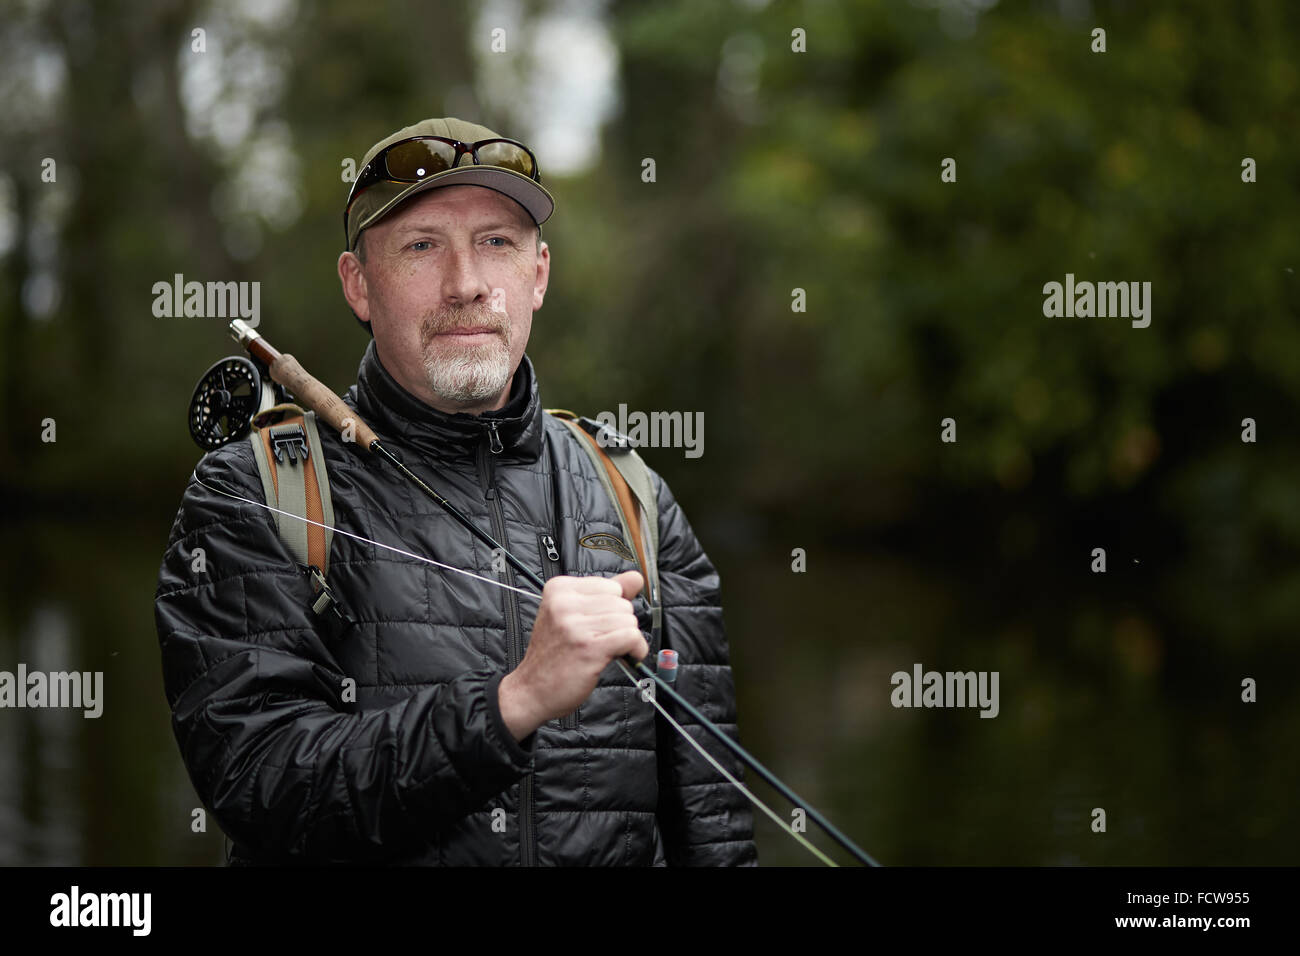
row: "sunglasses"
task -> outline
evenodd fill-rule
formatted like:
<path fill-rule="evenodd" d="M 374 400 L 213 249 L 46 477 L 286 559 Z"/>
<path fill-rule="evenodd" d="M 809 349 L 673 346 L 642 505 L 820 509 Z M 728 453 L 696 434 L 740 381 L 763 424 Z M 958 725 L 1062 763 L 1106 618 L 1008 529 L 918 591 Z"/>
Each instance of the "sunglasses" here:
<path fill-rule="evenodd" d="M 535 155 L 524 144 L 505 138 L 496 138 L 467 143 L 445 137 L 426 135 L 403 140 L 388 146 L 363 167 L 353 184 L 344 213 L 345 236 L 351 206 L 364 190 L 379 182 L 415 183 L 460 165 L 463 155 L 469 154 L 474 164 L 504 168 L 526 176 L 541 184 L 541 175 Z"/>

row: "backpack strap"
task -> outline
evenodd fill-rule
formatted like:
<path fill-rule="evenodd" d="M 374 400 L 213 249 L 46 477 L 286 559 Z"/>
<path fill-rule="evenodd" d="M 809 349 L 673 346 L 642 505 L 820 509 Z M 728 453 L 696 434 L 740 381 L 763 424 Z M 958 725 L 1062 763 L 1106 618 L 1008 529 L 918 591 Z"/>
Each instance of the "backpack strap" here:
<path fill-rule="evenodd" d="M 318 615 L 335 604 L 334 596 L 326 583 L 333 532 L 334 517 L 324 454 L 311 454 L 321 446 L 315 414 L 289 402 L 266 409 L 256 417 L 249 438 L 259 470 L 266 502 L 286 514 L 275 513 L 278 534 L 297 563 L 308 568 L 316 597 L 311 606 Z M 302 522 L 289 515 L 307 519 Z"/>
<path fill-rule="evenodd" d="M 662 621 L 657 560 L 659 543 L 658 508 L 648 467 L 626 438 L 604 425 L 564 409 L 545 409 L 573 433 L 596 466 L 603 485 L 617 508 L 625 537 L 633 545 L 646 586 L 647 599 L 652 611 L 652 635 L 657 645 Z M 596 438 L 601 435 L 605 445 Z"/>

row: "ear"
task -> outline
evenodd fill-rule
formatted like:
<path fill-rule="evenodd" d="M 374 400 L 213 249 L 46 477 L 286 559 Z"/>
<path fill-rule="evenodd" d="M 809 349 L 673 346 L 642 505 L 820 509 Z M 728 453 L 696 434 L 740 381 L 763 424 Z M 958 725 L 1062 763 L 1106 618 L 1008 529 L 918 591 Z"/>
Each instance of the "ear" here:
<path fill-rule="evenodd" d="M 533 310 L 536 311 L 542 307 L 549 280 L 550 263 L 549 246 L 546 242 L 542 242 L 537 255 L 537 264 L 533 297 Z"/>
<path fill-rule="evenodd" d="M 368 291 L 362 264 L 354 253 L 345 250 L 339 257 L 337 267 L 344 296 L 357 318 L 364 322 L 369 322 L 369 312 Z"/>

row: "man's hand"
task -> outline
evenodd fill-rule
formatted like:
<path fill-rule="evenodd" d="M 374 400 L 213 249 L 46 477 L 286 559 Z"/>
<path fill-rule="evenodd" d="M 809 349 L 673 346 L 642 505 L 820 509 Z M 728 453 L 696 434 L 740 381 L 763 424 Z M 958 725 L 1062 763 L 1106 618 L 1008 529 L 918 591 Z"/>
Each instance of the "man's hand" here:
<path fill-rule="evenodd" d="M 639 571 L 627 571 L 611 578 L 559 576 L 546 581 L 528 649 L 519 667 L 500 681 L 499 704 L 504 723 L 517 741 L 524 739 L 545 721 L 570 714 L 589 697 L 600 675 L 613 659 L 627 654 L 640 661 L 650 650 L 639 628 L 631 600 L 641 591 L 644 582 Z"/>

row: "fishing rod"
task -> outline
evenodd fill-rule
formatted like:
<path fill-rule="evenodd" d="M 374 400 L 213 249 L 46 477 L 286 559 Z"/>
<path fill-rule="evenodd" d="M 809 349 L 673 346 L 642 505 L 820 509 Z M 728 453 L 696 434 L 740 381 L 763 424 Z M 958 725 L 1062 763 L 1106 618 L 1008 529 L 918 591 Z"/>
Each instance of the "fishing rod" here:
<path fill-rule="evenodd" d="M 271 380 L 292 394 L 300 405 L 314 412 L 348 441 L 350 435 L 357 446 L 389 463 L 477 539 L 500 555 L 540 592 L 546 584 L 542 578 L 401 462 L 351 407 L 305 369 L 292 355 L 279 352 L 242 319 L 230 322 L 230 334 L 267 372 Z M 653 704 L 708 761 L 793 835 L 799 835 L 763 805 L 692 738 L 655 699 L 661 693 L 698 723 L 705 731 L 815 823 L 838 844 L 865 866 L 880 865 L 870 856 L 679 693 L 644 662 L 627 655 L 618 662 L 635 685 L 644 686 L 642 697 Z M 258 401 L 270 401 L 269 384 L 261 381 L 258 370 L 232 365 L 229 359 L 214 365 L 200 382 L 191 405 L 191 431 L 203 447 L 217 447 L 246 433 L 252 424 Z M 232 393 L 226 375 L 237 375 L 244 387 Z M 801 841 L 829 864 L 829 859 L 803 840 Z M 639 683 L 629 670 L 629 666 L 644 677 Z"/>

